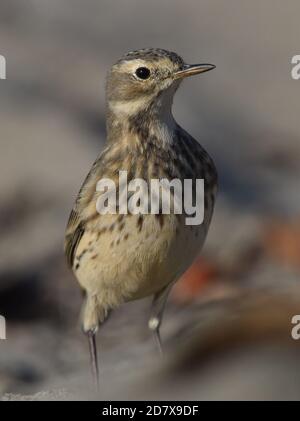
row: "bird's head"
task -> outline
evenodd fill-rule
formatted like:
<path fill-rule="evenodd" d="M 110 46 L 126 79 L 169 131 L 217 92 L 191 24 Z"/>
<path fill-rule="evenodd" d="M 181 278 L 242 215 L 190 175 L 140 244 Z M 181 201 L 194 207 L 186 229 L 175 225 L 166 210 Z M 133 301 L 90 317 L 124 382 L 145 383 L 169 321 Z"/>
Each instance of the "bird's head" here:
<path fill-rule="evenodd" d="M 117 63 L 112 66 L 107 78 L 107 94 L 108 108 L 116 116 L 130 117 L 144 110 L 148 109 L 150 105 L 159 109 L 167 107 L 171 108 L 173 96 L 183 78 L 211 70 L 216 66 L 209 64 L 199 64 L 189 65 L 184 62 L 182 58 L 175 53 L 160 49 L 144 49 L 130 52 L 123 56 Z"/>

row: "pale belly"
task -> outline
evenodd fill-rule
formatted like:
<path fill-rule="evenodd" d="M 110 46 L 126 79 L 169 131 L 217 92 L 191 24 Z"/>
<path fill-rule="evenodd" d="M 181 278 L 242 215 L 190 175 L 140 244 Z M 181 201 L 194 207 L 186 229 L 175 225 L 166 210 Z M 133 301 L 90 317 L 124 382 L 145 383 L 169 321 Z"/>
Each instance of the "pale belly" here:
<path fill-rule="evenodd" d="M 158 292 L 165 286 L 177 280 L 182 273 L 186 271 L 198 255 L 205 239 L 211 217 L 212 209 L 206 209 L 204 222 L 200 225 L 186 225 L 182 215 L 180 221 L 178 216 L 172 214 L 159 217 L 155 215 L 143 215 L 142 219 L 137 215 L 126 215 L 122 218 L 117 215 L 102 215 L 97 226 L 93 226 L 94 232 L 88 229 L 83 236 L 76 252 L 75 261 L 75 274 L 80 284 L 91 295 L 95 295 L 100 305 L 106 308 L 113 308 L 124 302 L 144 297 Z"/>

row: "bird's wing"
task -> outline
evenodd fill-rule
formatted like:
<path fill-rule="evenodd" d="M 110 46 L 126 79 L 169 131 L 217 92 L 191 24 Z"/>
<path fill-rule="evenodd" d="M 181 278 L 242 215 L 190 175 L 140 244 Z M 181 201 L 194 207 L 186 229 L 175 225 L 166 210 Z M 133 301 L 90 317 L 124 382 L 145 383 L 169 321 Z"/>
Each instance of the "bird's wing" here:
<path fill-rule="evenodd" d="M 124 168 L 128 168 L 130 173 L 132 166 L 131 159 L 127 151 L 126 146 L 122 149 L 117 142 L 116 144 L 107 146 L 96 160 L 86 178 L 80 190 L 73 208 L 70 215 L 66 230 L 65 240 L 65 244 L 64 248 L 68 264 L 72 269 L 76 250 L 83 236 L 88 224 L 96 223 L 98 213 L 95 206 L 97 196 L 96 189 L 97 182 L 104 177 L 115 179 L 117 185 L 117 177 L 119 170 L 120 162 L 122 162 Z"/>
<path fill-rule="evenodd" d="M 66 229 L 65 238 L 64 249 L 68 264 L 72 269 L 76 250 L 85 231 L 87 223 L 97 214 L 96 208 L 91 205 L 96 189 L 96 185 L 99 180 L 98 175 L 101 170 L 101 160 L 103 152 L 94 163 L 83 184 L 79 192 L 74 206 L 70 214 Z"/>
<path fill-rule="evenodd" d="M 72 268 L 74 260 L 75 253 L 78 245 L 83 235 L 85 230 L 85 226 L 84 221 L 80 219 L 79 213 L 74 209 L 72 209 L 67 226 L 66 232 L 65 239 L 64 249 L 67 260 L 68 265 Z"/>

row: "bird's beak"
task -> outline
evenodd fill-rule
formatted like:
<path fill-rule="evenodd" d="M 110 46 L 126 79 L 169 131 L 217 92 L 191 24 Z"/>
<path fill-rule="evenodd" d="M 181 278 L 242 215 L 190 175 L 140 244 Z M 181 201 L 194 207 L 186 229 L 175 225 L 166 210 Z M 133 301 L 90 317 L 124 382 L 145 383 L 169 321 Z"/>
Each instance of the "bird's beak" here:
<path fill-rule="evenodd" d="M 175 73 L 174 76 L 175 79 L 179 79 L 183 78 L 202 73 L 212 70 L 217 66 L 210 64 L 195 64 L 191 65 L 185 64 L 183 69 Z"/>

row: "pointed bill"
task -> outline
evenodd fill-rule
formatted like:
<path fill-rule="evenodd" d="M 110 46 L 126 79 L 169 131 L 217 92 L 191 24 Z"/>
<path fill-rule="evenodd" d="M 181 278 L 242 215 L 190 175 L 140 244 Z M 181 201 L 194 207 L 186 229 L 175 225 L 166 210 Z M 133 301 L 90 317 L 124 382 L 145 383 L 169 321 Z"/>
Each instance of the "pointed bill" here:
<path fill-rule="evenodd" d="M 202 73 L 212 70 L 216 67 L 215 65 L 211 64 L 198 64 L 188 65 L 186 64 L 182 70 L 176 72 L 174 76 L 176 80 L 177 79 L 183 78 Z"/>

